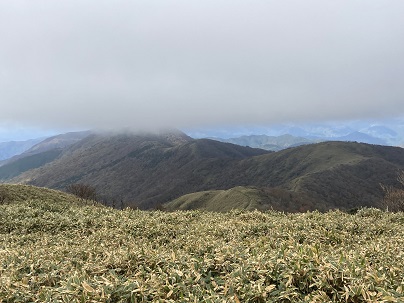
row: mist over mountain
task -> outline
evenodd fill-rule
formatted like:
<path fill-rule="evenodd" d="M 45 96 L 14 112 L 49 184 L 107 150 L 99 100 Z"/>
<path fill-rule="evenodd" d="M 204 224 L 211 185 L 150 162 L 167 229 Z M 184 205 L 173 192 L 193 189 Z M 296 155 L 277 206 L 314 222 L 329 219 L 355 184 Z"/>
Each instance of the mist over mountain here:
<path fill-rule="evenodd" d="M 225 203 L 221 209 L 232 208 L 231 204 L 262 208 L 273 207 L 294 210 L 342 208 L 362 205 L 379 206 L 383 195 L 379 183 L 394 185 L 397 173 L 402 167 L 402 148 L 404 144 L 404 85 L 404 38 L 404 1 L 299 1 L 122 1 L 118 3 L 106 1 L 0 1 L 0 142 L 54 135 L 56 130 L 98 130 L 94 132 L 51 137 L 21 153 L 15 151 L 8 154 L 0 167 L 0 182 L 21 182 L 65 190 L 71 183 L 84 183 L 95 187 L 101 200 L 121 200 L 133 207 L 148 209 L 175 201 L 182 207 L 205 205 L 208 210 L 220 196 Z M 258 199 L 263 203 L 243 203 L 250 199 Z"/>

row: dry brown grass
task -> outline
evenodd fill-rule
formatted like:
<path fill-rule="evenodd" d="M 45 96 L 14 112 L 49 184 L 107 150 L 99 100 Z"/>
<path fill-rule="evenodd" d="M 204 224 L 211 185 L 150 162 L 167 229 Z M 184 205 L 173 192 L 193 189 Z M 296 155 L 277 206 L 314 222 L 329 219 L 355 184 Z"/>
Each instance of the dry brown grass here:
<path fill-rule="evenodd" d="M 398 188 L 391 186 L 381 185 L 382 188 L 385 194 L 383 201 L 383 204 L 386 210 L 389 211 L 396 212 L 400 211 L 404 211 L 404 189 L 400 188 Z M 397 180 L 403 187 L 404 188 L 404 171 L 403 171 L 398 174 Z"/>
<path fill-rule="evenodd" d="M 69 200 L 71 196 L 62 193 L 58 201 L 55 191 L 48 191 L 49 199 L 43 192 L 32 187 L 21 187 L 19 195 L 26 198 L 0 205 L 0 302 L 353 302 L 404 302 L 404 213 L 385 212 L 375 209 L 363 209 L 352 215 L 337 211 L 322 214 L 317 212 L 294 214 L 234 211 L 227 213 L 216 213 L 193 211 L 166 213 L 158 211 L 148 212 L 128 209 L 121 211 L 99 206 L 85 205 Z M 32 193 L 22 193 L 28 189 Z"/>

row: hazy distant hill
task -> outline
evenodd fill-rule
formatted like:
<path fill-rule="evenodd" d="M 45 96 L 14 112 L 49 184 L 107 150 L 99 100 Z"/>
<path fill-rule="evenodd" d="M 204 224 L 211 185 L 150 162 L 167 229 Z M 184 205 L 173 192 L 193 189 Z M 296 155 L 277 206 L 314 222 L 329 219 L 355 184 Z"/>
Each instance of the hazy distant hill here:
<path fill-rule="evenodd" d="M 109 202 L 122 199 L 125 204 L 142 208 L 150 208 L 176 199 L 187 194 L 196 193 L 191 200 L 187 198 L 176 202 L 178 207 L 183 208 L 188 203 L 193 209 L 200 199 L 194 199 L 201 191 L 224 190 L 240 187 L 249 188 L 248 190 L 230 190 L 230 192 L 211 192 L 209 197 L 220 196 L 225 203 L 222 208 L 229 208 L 230 198 L 237 192 L 237 197 L 241 197 L 243 193 L 248 193 L 247 197 L 261 197 L 262 209 L 269 208 L 294 211 L 303 211 L 310 209 L 351 208 L 361 206 L 379 206 L 383 194 L 379 183 L 397 185 L 397 171 L 404 168 L 404 149 L 391 147 L 348 142 L 328 142 L 305 145 L 276 152 L 272 152 L 206 139 L 195 140 L 180 132 L 170 132 L 157 134 L 93 134 L 64 149 L 56 159 L 43 166 L 20 174 L 13 181 L 59 189 L 65 189 L 68 184 L 79 182 L 95 186 L 99 194 Z M 212 203 L 205 199 L 205 206 L 209 204 L 211 209 Z M 242 200 L 236 198 L 232 203 Z"/>
<path fill-rule="evenodd" d="M 279 136 L 255 135 L 242 136 L 234 138 L 225 139 L 219 138 L 211 138 L 217 140 L 223 142 L 231 143 L 243 146 L 247 146 L 269 150 L 274 151 L 278 151 L 290 147 L 296 146 L 318 142 L 315 140 L 294 136 L 287 134 Z"/>
<path fill-rule="evenodd" d="M 384 145 L 388 145 L 387 141 L 376 137 L 357 131 L 344 136 L 338 137 L 333 138 L 334 141 L 354 141 L 364 143 L 373 144 Z"/>
<path fill-rule="evenodd" d="M 45 139 L 41 138 L 37 138 L 39 139 L 34 139 L 23 141 L 0 142 L 0 160 L 4 160 L 10 158 L 14 156 L 22 153 L 26 151 L 35 145 Z"/>
<path fill-rule="evenodd" d="M 86 131 L 84 132 L 73 132 L 54 136 L 41 141 L 22 153 L 15 156 L 3 162 L 2 166 L 0 166 L 0 181 L 5 181 L 29 170 L 40 167 L 56 159 L 61 154 L 63 149 L 80 141 L 91 133 Z"/>
<path fill-rule="evenodd" d="M 91 131 L 82 131 L 78 132 L 71 132 L 50 137 L 44 140 L 42 140 L 25 152 L 25 155 L 30 154 L 35 154 L 46 151 L 57 149 L 62 149 L 66 147 L 70 146 L 80 141 L 86 137 L 91 134 Z"/>
<path fill-rule="evenodd" d="M 10 161 L 0 167 L 0 181 L 4 181 L 12 178 L 18 175 L 27 171 L 35 168 L 40 167 L 56 159 L 60 155 L 62 151 L 58 149 L 51 150 L 42 152 L 35 154 L 29 154 L 24 157 L 19 158 L 14 161 Z"/>
<path fill-rule="evenodd" d="M 285 134 L 280 136 L 254 135 L 247 135 L 228 139 L 216 138 L 211 138 L 215 140 L 236 144 L 243 146 L 248 146 L 256 148 L 260 148 L 273 151 L 279 151 L 290 147 L 294 147 L 307 144 L 329 141 L 335 141 L 356 142 L 383 145 L 389 145 L 386 140 L 364 133 L 356 131 L 343 136 L 327 137 L 320 137 L 312 136 L 308 138 L 295 136 L 289 134 Z"/>
<path fill-rule="evenodd" d="M 366 133 L 374 137 L 381 138 L 395 138 L 400 135 L 394 130 L 385 126 L 381 125 L 376 125 L 368 127 L 364 130 L 360 131 Z"/>

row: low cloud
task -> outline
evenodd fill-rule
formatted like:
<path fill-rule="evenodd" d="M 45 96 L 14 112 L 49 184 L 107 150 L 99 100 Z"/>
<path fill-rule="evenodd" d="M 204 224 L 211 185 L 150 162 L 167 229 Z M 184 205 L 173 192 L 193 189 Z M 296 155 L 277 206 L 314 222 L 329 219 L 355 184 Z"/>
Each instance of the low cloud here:
<path fill-rule="evenodd" d="M 45 127 L 105 128 L 198 127 L 217 125 L 264 124 L 306 121 L 317 121 L 393 117 L 404 113 L 404 39 L 404 2 L 371 0 L 355 1 L 288 1 L 173 1 L 152 0 L 148 1 L 35 1 L 5 0 L 0 3 L 0 117 L 1 121 L 20 122 Z"/>

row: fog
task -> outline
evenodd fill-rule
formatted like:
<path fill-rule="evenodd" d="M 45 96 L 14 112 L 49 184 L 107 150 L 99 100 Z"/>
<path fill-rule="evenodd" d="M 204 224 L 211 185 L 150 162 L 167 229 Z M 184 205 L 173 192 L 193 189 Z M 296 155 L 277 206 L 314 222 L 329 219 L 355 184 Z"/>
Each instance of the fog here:
<path fill-rule="evenodd" d="M 45 128 L 153 128 L 172 127 L 183 128 L 228 125 L 265 124 L 396 117 L 404 113 L 404 0 L 325 1 L 321 0 L 245 1 L 230 0 L 178 1 L 167 0 L 127 1 L 74 0 L 64 1 L 33 1 L 5 0 L 0 2 L 0 118 L 3 124 L 18 123 Z"/>

